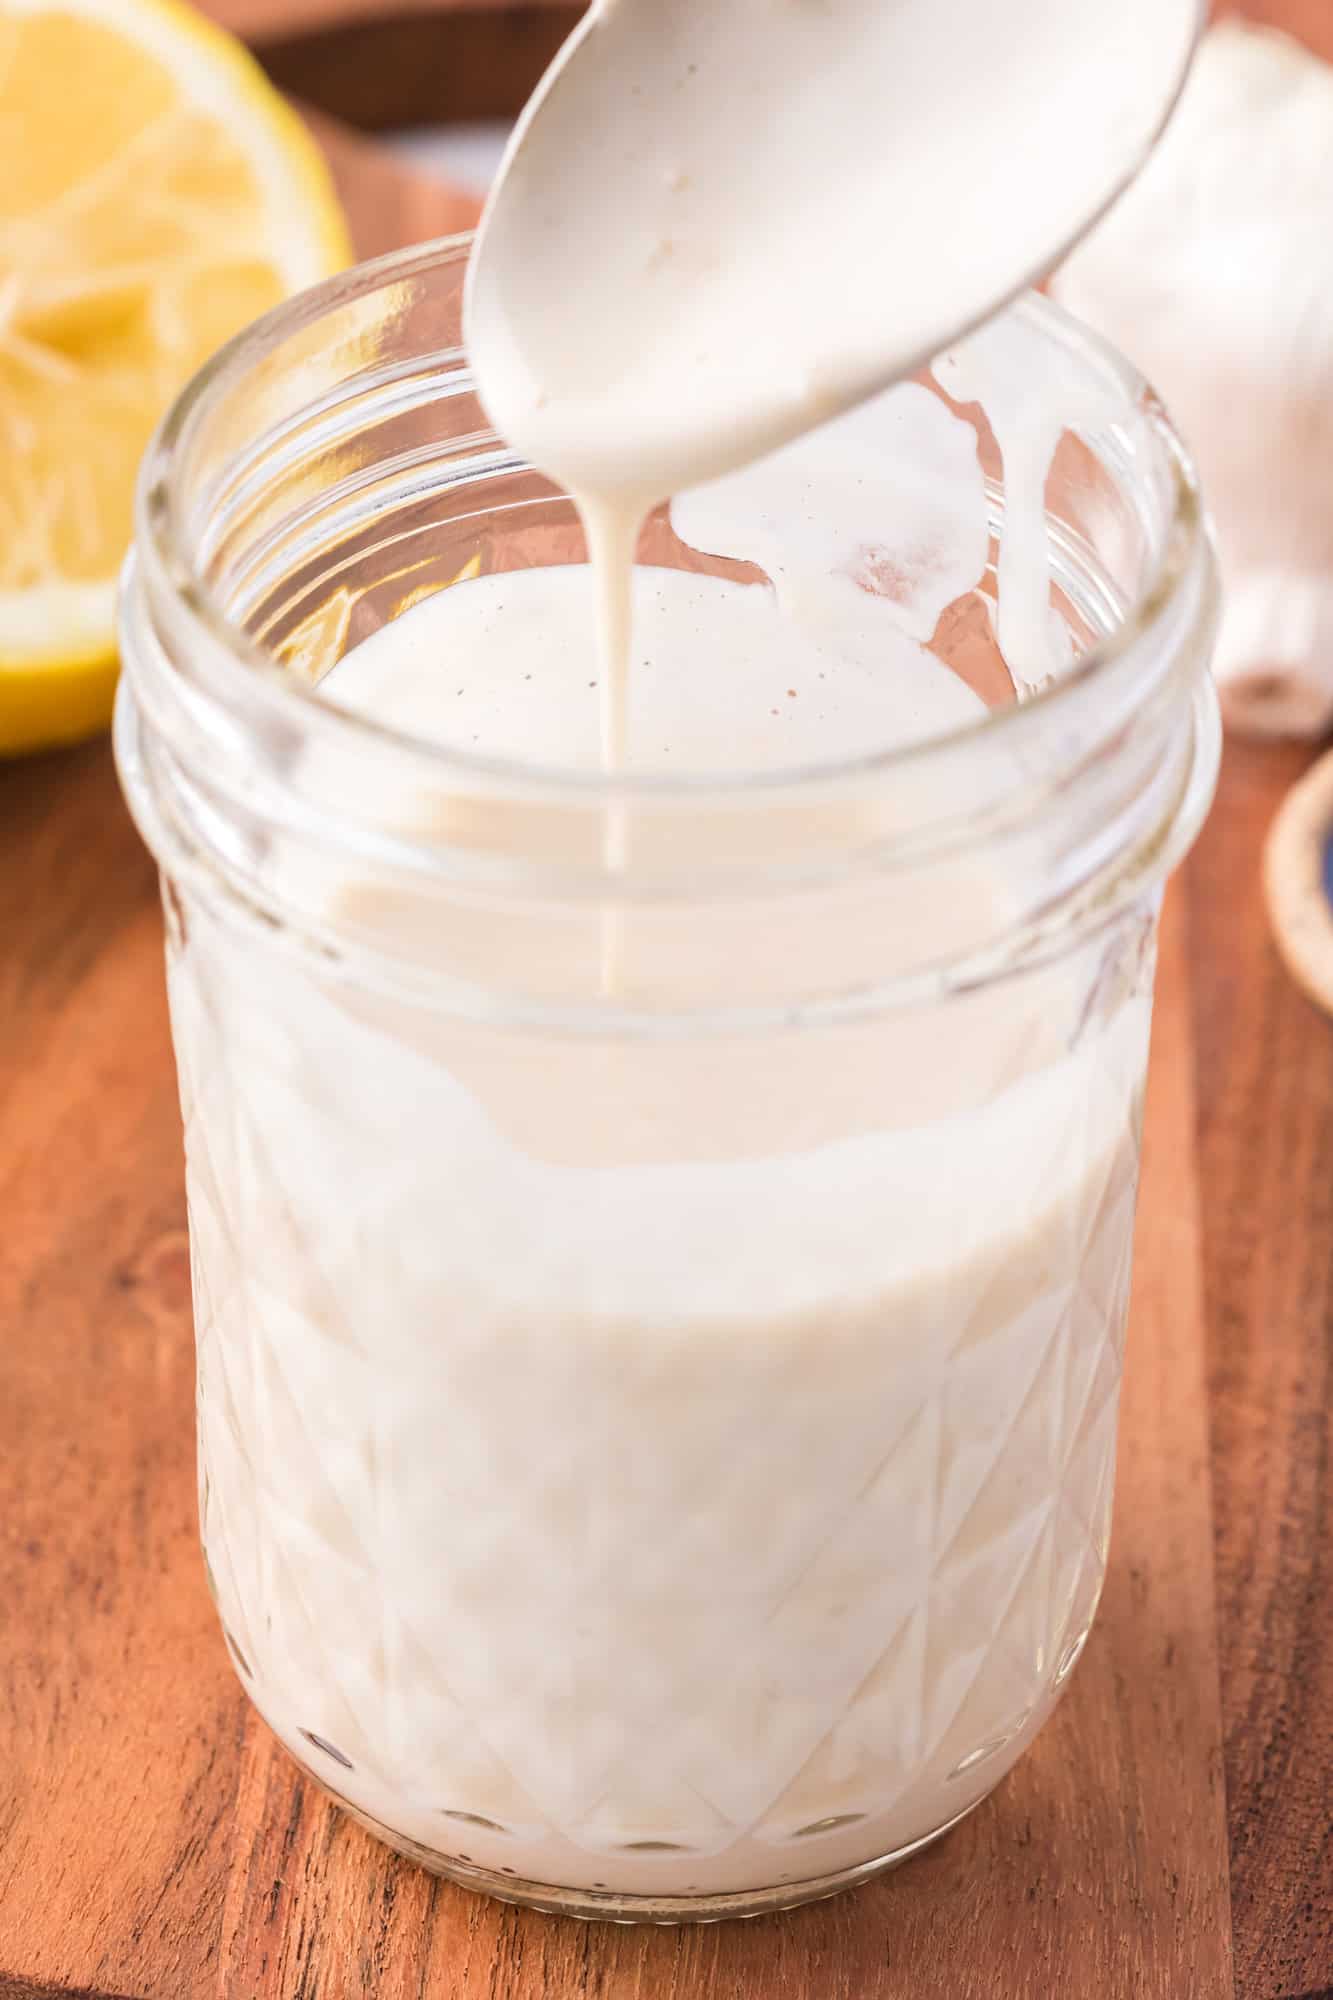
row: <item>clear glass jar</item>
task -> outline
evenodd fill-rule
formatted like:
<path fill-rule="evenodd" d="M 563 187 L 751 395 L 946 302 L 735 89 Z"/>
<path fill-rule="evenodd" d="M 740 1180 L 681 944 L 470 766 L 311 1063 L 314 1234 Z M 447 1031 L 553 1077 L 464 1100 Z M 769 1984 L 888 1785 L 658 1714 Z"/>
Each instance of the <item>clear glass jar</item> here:
<path fill-rule="evenodd" d="M 162 869 L 172 1016 L 185 1126 L 197 1337 L 201 1524 L 212 1586 L 235 1665 L 261 1715 L 318 1781 L 393 1845 L 474 1886 L 556 1910 L 656 1919 L 779 1908 L 858 1880 L 934 1839 L 996 1785 L 1048 1716 L 1085 1642 L 1105 1570 L 1158 897 L 1210 799 L 1219 743 L 1208 661 L 1214 570 L 1191 471 L 1159 407 L 1132 371 L 1044 301 L 1024 300 L 1002 322 L 1032 364 L 1096 383 L 1106 421 L 1064 436 L 1046 490 L 1053 597 L 1075 657 L 1049 688 L 942 739 L 835 764 L 622 780 L 442 749 L 340 708 L 311 686 L 341 655 L 431 590 L 482 571 L 580 558 L 571 506 L 487 431 L 458 344 L 463 241 L 367 265 L 280 309 L 224 350 L 179 400 L 147 457 L 125 586 L 116 751 L 133 812 Z M 996 671 L 988 616 L 1006 530 L 1002 464 L 975 413 L 993 535 L 987 576 L 939 620 L 934 652 L 980 686 Z M 680 560 L 665 514 L 647 529 L 641 561 Z M 609 803 L 623 816 L 627 859 L 606 867 Z M 601 976 L 611 924 L 622 976 Z"/>

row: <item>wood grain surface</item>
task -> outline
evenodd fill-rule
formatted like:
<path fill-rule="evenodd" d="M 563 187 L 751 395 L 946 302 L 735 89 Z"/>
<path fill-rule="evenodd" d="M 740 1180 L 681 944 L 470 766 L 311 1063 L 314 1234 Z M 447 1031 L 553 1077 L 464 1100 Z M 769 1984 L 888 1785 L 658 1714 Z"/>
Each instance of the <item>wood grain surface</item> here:
<path fill-rule="evenodd" d="M 450 10 L 447 0 L 444 9 L 421 7 L 376 18 L 334 13 L 317 28 L 301 25 L 280 34 L 271 23 L 254 45 L 273 82 L 326 112 L 365 130 L 473 120 L 513 118 L 580 16 L 581 8 L 534 0 L 508 6 Z"/>
<path fill-rule="evenodd" d="M 277 36 L 289 37 L 303 31 L 317 32 L 336 22 L 361 21 L 378 25 L 409 14 L 429 14 L 466 22 L 469 17 L 512 11 L 516 0 L 206 0 L 205 10 L 239 36 L 257 45 Z M 550 11 L 583 11 L 574 0 L 520 0 L 520 4 Z"/>
<path fill-rule="evenodd" d="M 584 9 L 580 0 L 202 0 L 206 11 L 251 43 L 275 83 L 328 113 L 364 129 L 514 116 Z"/>
<path fill-rule="evenodd" d="M 1258 859 L 1264 832 L 1283 794 L 1309 762 L 1308 753 L 1291 747 L 1229 746 L 1217 803 L 1184 876 L 1196 1071 L 1214 1490 L 1218 1636 L 1238 1993 L 1260 2000 L 1333 1988 L 1333 1364 L 1333 1026 L 1306 1001 L 1282 968 L 1267 932 Z"/>
<path fill-rule="evenodd" d="M 217 1633 L 196 1547 L 188 1279 L 178 1117 L 166 1026 L 154 874 L 121 806 L 105 743 L 0 769 L 0 1193 L 0 1700 L 8 1758 L 0 1787 L 0 1996 L 107 2000 L 481 2000 L 1082 2000 L 1276 2000 L 1333 1989 L 1333 1593 L 1330 1589 L 1329 1357 L 1333 1274 L 1333 1031 L 1288 985 L 1267 942 L 1257 880 L 1262 831 L 1302 754 L 1229 749 L 1218 810 L 1167 902 L 1114 1549 L 1106 1601 L 1065 1705 L 999 1794 L 934 1851 L 869 1889 L 787 1917 L 678 1933 L 577 1926 L 505 1909 L 434 1881 L 373 1843 L 298 1776 L 247 1708 Z M 326 130 L 362 251 L 460 225 L 467 206 Z"/>

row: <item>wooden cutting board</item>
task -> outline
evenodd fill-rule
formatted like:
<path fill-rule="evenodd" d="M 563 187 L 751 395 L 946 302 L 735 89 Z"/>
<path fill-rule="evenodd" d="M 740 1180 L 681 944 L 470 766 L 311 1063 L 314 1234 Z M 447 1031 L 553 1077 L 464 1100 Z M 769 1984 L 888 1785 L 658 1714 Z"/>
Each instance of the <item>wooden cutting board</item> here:
<path fill-rule="evenodd" d="M 582 0 L 231 0 L 229 0 L 204 0 L 207 11 L 252 44 L 277 85 L 365 130 L 514 116 L 583 11 Z"/>
<path fill-rule="evenodd" d="M 218 1636 L 196 1547 L 188 1254 L 154 875 L 120 802 L 106 744 L 0 770 L 0 1688 L 8 1754 L 0 1791 L 0 1995 L 5 2000 L 435 2000 L 1145 2000 L 1277 2000 L 1333 1981 L 1318 1755 L 1333 1726 L 1327 1549 L 1327 1339 L 1333 1211 L 1333 1043 L 1278 974 L 1264 941 L 1257 885 L 1259 831 L 1296 757 L 1233 752 L 1213 829 L 1167 901 L 1114 1548 L 1104 1607 L 1065 1704 L 1000 1793 L 936 1849 L 870 1888 L 786 1917 L 681 1932 L 581 1926 L 509 1910 L 433 1880 L 368 1839 L 297 1775 L 246 1706 Z M 363 254 L 467 220 L 467 201 L 407 176 L 366 144 L 322 128 Z"/>

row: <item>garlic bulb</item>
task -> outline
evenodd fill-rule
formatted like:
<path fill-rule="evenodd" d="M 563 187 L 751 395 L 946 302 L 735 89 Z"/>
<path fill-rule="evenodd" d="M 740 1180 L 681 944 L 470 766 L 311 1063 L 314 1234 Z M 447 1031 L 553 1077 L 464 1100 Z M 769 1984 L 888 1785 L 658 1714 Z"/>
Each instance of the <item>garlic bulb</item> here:
<path fill-rule="evenodd" d="M 1062 303 L 1125 350 L 1161 394 L 1194 453 L 1217 529 L 1226 595 L 1214 664 L 1227 723 L 1243 731 L 1267 735 L 1317 734 L 1333 722 L 1333 69 L 1284 35 L 1226 22 L 1205 36 L 1175 119 L 1139 179 L 1054 277 L 1052 288 Z"/>

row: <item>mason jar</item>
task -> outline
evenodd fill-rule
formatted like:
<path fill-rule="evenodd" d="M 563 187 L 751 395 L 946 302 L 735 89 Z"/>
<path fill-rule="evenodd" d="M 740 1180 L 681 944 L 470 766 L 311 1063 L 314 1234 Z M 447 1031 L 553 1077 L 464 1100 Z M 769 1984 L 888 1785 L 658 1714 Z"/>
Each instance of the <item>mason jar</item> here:
<path fill-rule="evenodd" d="M 199 1503 L 208 1574 L 234 1667 L 266 1723 L 317 1782 L 390 1844 L 466 1884 L 552 1910 L 658 1920 L 782 1908 L 861 1880 L 941 1835 L 998 1783 L 1050 1715 L 1089 1633 L 1106 1565 L 1158 902 L 1212 795 L 1219 736 L 1208 665 L 1215 573 L 1192 470 L 1159 405 L 1131 369 L 1046 301 L 1023 299 L 968 347 L 1071 394 L 1036 501 L 1056 666 L 1015 691 L 997 647 L 1016 517 L 997 429 L 928 371 L 911 387 L 973 436 L 985 508 L 976 578 L 942 609 L 921 655 L 980 694 L 972 720 L 912 742 L 809 755 L 793 715 L 783 758 L 746 770 L 703 751 L 678 769 L 603 771 L 435 737 L 338 698 L 337 665 L 394 620 L 494 574 L 585 559 L 572 504 L 490 432 L 458 341 L 464 240 L 373 262 L 286 304 L 226 347 L 183 393 L 146 456 L 124 589 L 116 754 L 131 809 L 162 871 L 171 1013 L 184 1122 L 198 1365 Z M 639 563 L 770 585 L 754 562 L 686 546 L 664 508 L 644 528 Z M 902 582 L 893 550 L 861 580 L 892 595 Z M 909 461 L 902 474 L 928 501 L 932 467 Z"/>

